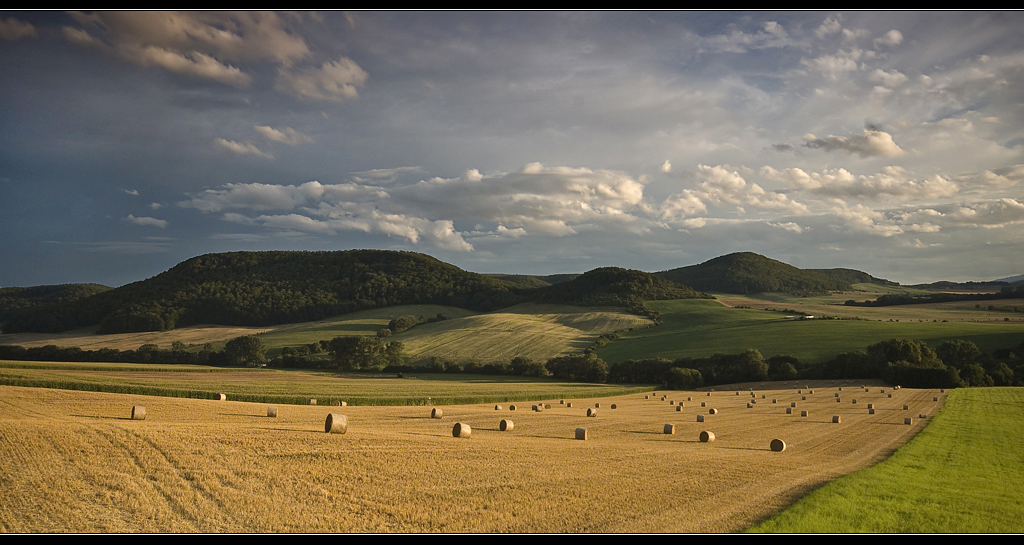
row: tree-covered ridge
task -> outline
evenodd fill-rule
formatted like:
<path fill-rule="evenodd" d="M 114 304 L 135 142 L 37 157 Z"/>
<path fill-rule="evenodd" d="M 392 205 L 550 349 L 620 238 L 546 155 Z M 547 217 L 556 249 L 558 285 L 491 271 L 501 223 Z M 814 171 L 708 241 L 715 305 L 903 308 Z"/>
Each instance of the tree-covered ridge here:
<path fill-rule="evenodd" d="M 27 287 L 14 287 L 0 288 L 0 324 L 13 318 L 19 313 L 35 307 L 68 303 L 113 289 L 107 286 L 98 284 L 65 284 L 61 285 L 46 285 Z"/>
<path fill-rule="evenodd" d="M 538 290 L 535 300 L 541 303 L 572 304 L 579 305 L 627 305 L 647 300 L 687 299 L 692 298 L 711 298 L 706 294 L 698 292 L 687 286 L 642 271 L 610 267 L 605 267 L 592 270 L 572 280 Z"/>
<path fill-rule="evenodd" d="M 784 292 L 799 295 L 821 294 L 833 291 L 846 291 L 851 289 L 851 283 L 836 279 L 816 271 L 800 269 L 792 266 L 754 253 L 745 252 L 725 255 L 700 264 L 656 273 L 660 277 L 704 291 L 743 294 L 766 292 Z"/>
<path fill-rule="evenodd" d="M 529 291 L 509 283 L 466 271 L 419 253 L 369 250 L 330 252 L 237 252 L 205 255 L 190 259 L 157 276 L 68 304 L 37 309 L 20 315 L 4 328 L 7 332 L 30 331 L 59 331 L 98 324 L 105 333 L 163 330 L 202 323 L 255 326 L 316 320 L 364 309 L 411 304 L 438 304 L 483 311 L 507 307 L 526 300 Z"/>
<path fill-rule="evenodd" d="M 864 283 L 871 283 L 886 286 L 899 286 L 899 283 L 875 277 L 865 272 L 853 269 L 841 268 L 834 268 L 832 269 L 805 269 L 808 271 L 820 273 L 837 280 L 851 284 Z"/>

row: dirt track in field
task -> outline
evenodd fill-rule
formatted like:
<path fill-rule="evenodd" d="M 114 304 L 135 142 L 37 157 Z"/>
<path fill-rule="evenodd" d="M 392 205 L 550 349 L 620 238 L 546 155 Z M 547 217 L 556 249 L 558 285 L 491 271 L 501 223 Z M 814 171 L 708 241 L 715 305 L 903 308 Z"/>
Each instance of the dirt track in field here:
<path fill-rule="evenodd" d="M 796 386 L 777 383 L 740 385 L 715 392 L 662 392 L 597 399 L 567 399 L 572 408 L 547 399 L 552 408 L 533 413 L 530 403 L 517 403 L 518 411 L 486 405 L 445 406 L 443 419 L 430 419 L 430 407 L 365 407 L 279 406 L 279 418 L 266 417 L 266 405 L 0 386 L 0 530 L 7 532 L 735 532 L 763 519 L 824 482 L 875 463 L 909 440 L 941 406 L 943 395 L 931 390 L 860 388 L 861 383 L 802 382 Z M 345 435 L 323 433 L 324 418 L 332 412 L 348 415 L 349 429 Z M 454 439 L 450 431 L 457 421 L 473 427 L 470 439 Z M 145 405 L 148 417 L 143 421 L 128 420 L 132 405 Z M 788 443 L 785 452 L 771 452 L 769 442 L 776 437 Z M 699 443 L 701 430 L 714 431 L 716 442 Z M 588 441 L 573 440 L 576 427 L 587 427 Z M 501 418 L 514 421 L 512 432 L 498 431 Z M 676 424 L 675 435 L 663 434 L 665 423 Z M 584 414 L 600 402 L 596 418 Z M 867 403 L 874 403 L 875 415 L 868 415 Z M 680 412 L 669 401 L 686 403 Z M 784 414 L 793 401 L 795 414 Z"/>

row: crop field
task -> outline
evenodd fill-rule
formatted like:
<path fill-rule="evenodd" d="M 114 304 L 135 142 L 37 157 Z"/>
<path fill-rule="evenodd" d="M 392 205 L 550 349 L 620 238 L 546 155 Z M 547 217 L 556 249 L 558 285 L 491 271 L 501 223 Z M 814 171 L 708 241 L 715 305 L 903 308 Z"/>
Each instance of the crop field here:
<path fill-rule="evenodd" d="M 973 342 L 984 351 L 1014 346 L 1024 340 L 1024 322 L 982 321 L 963 321 L 903 320 L 896 322 L 869 320 L 785 320 L 786 313 L 768 311 L 756 308 L 730 308 L 717 301 L 706 300 L 648 301 L 647 307 L 662 313 L 662 325 L 654 328 L 636 330 L 623 334 L 622 338 L 598 350 L 599 356 L 610 363 L 631 359 L 656 358 L 705 357 L 715 353 L 736 353 L 748 348 L 756 348 L 766 357 L 782 354 L 796 357 L 804 362 L 813 363 L 825 361 L 840 353 L 866 349 L 869 345 L 892 338 L 906 338 L 924 341 L 933 348 L 948 340 L 964 339 Z M 863 314 L 903 307 L 864 308 L 852 307 Z M 780 310 L 788 307 L 781 304 L 771 304 Z M 926 314 L 928 309 L 916 309 L 916 313 Z"/>
<path fill-rule="evenodd" d="M 423 373 L 407 374 L 402 380 L 393 375 L 356 374 L 340 375 L 332 371 L 315 371 L 231 368 L 182 365 L 30 362 L 0 360 L 0 384 L 120 393 L 211 399 L 223 392 L 229 399 L 287 404 L 309 404 L 311 398 L 328 405 L 335 400 L 354 405 L 424 405 L 430 402 L 441 403 L 500 402 L 559 396 L 609 396 L 638 391 L 637 386 L 564 382 L 546 378 L 460 374 L 456 375 Z"/>
<path fill-rule="evenodd" d="M 786 532 L 963 533 L 1021 533 L 1024 529 L 1020 514 L 1024 511 L 1024 457 L 1019 446 L 1024 442 L 1024 429 L 1019 424 L 1024 415 L 1024 388 L 967 388 L 952 391 L 945 405 L 925 430 L 884 462 L 834 481 L 815 491 L 778 515 L 751 530 L 757 532 Z"/>
<path fill-rule="evenodd" d="M 423 316 L 428 319 L 442 313 L 448 320 L 418 326 L 389 338 L 405 343 L 405 355 L 412 361 L 422 361 L 437 356 L 450 361 L 461 362 L 472 360 L 484 364 L 496 361 L 507 361 L 520 356 L 542 361 L 564 354 L 578 351 L 592 343 L 599 335 L 629 328 L 643 328 L 653 324 L 649 319 L 628 313 L 621 308 L 585 307 L 566 305 L 543 305 L 530 303 L 518 305 L 492 313 L 482 314 L 454 307 L 434 305 L 408 305 L 361 311 L 319 321 L 254 328 L 198 326 L 160 332 L 96 335 L 93 329 L 64 334 L 40 334 L 32 333 L 0 335 L 0 344 L 36 347 L 52 344 L 69 347 L 77 346 L 85 350 L 112 348 L 121 350 L 136 349 L 149 342 L 166 349 L 176 340 L 198 347 L 207 342 L 213 343 L 215 348 L 222 348 L 226 341 L 241 335 L 258 334 L 268 348 L 268 356 L 273 357 L 285 346 L 295 347 L 340 336 L 374 335 L 393 319 L 403 315 Z"/>
<path fill-rule="evenodd" d="M 820 382 L 748 384 L 714 392 L 646 392 L 599 398 L 580 398 L 538 398 L 511 411 L 507 404 L 444 405 L 442 419 L 430 418 L 430 407 L 374 407 L 279 406 L 277 418 L 268 417 L 268 404 L 0 386 L 0 530 L 10 532 L 738 532 L 770 516 L 829 480 L 879 462 L 920 431 L 943 403 L 944 395 L 932 390 L 885 390 L 878 384 Z M 347 434 L 324 434 L 327 413 L 347 415 Z M 469 438 L 452 437 L 456 422 L 472 427 Z M 130 420 L 132 406 L 145 406 L 146 420 Z M 786 450 L 773 453 L 768 444 L 775 438 L 786 442 Z M 699 442 L 700 431 L 714 432 L 715 442 Z M 809 415 L 785 414 L 792 402 Z M 578 427 L 586 427 L 587 441 L 573 439 Z M 551 405 L 539 413 L 529 409 L 537 401 Z M 515 423 L 510 431 L 499 431 L 502 419 Z M 664 434 L 665 423 L 675 425 L 675 434 Z M 599 402 L 596 417 L 585 416 Z"/>

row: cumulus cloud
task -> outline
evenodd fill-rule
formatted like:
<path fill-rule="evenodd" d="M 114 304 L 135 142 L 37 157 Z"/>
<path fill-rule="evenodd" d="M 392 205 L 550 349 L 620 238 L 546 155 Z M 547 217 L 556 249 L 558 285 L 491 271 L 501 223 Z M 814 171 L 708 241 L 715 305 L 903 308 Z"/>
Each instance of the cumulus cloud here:
<path fill-rule="evenodd" d="M 697 166 L 697 176 L 702 180 L 694 194 L 703 200 L 717 204 L 735 205 L 739 207 L 750 207 L 758 209 L 784 211 L 792 213 L 807 213 L 807 207 L 803 204 L 792 200 L 784 194 L 766 191 L 759 185 L 755 183 L 748 183 L 743 177 L 738 170 L 724 165 L 710 166 L 701 164 Z"/>
<path fill-rule="evenodd" d="M 15 41 L 28 36 L 36 36 L 36 29 L 32 24 L 12 18 L 0 19 L 0 39 L 11 41 Z"/>
<path fill-rule="evenodd" d="M 671 172 L 672 165 L 671 164 L 669 160 L 667 160 L 662 164 L 661 168 L 662 172 L 667 174 Z"/>
<path fill-rule="evenodd" d="M 254 128 L 259 134 L 272 141 L 279 142 L 294 146 L 304 143 L 309 143 L 314 142 L 312 138 L 289 127 L 282 130 L 275 129 L 269 126 L 255 126 Z"/>
<path fill-rule="evenodd" d="M 892 46 L 899 45 L 903 40 L 903 36 L 900 31 L 893 29 L 886 33 L 881 37 L 875 39 L 873 43 L 877 46 Z"/>
<path fill-rule="evenodd" d="M 812 71 L 834 78 L 841 73 L 858 70 L 859 66 L 858 62 L 864 55 L 864 51 L 858 48 L 852 48 L 848 51 L 840 51 L 834 55 L 825 55 L 811 59 L 802 58 L 800 62 L 803 66 Z"/>
<path fill-rule="evenodd" d="M 166 228 L 168 225 L 168 221 L 150 217 L 136 217 L 130 214 L 122 220 L 136 225 L 147 226 L 153 226 L 162 228 Z"/>
<path fill-rule="evenodd" d="M 238 154 L 249 154 L 272 159 L 272 155 L 261 150 L 256 146 L 250 142 L 241 143 L 221 138 L 218 138 L 214 141 L 216 145 L 222 148 Z"/>
<path fill-rule="evenodd" d="M 311 68 L 298 71 L 293 71 L 283 68 L 278 71 L 278 88 L 287 92 L 303 97 L 326 100 L 337 101 L 358 96 L 357 87 L 362 87 L 368 78 L 368 74 L 352 60 L 343 56 L 336 62 L 325 62 L 319 69 Z"/>
<path fill-rule="evenodd" d="M 414 166 L 410 167 L 400 167 L 384 169 L 374 169 L 366 171 L 356 172 L 351 173 L 352 179 L 359 183 L 381 183 L 386 184 L 396 181 L 398 177 L 407 174 L 415 174 L 424 172 L 423 168 L 419 166 Z"/>
<path fill-rule="evenodd" d="M 138 196 L 139 194 L 138 190 L 132 189 L 122 189 L 126 194 L 134 196 Z"/>
<path fill-rule="evenodd" d="M 856 154 L 864 158 L 877 156 L 886 157 L 896 157 L 906 153 L 894 141 L 889 133 L 878 130 L 865 129 L 862 135 L 844 136 L 837 136 L 831 135 L 825 138 L 818 138 L 813 134 L 804 135 L 805 146 L 810 148 L 823 149 L 827 151 L 840 151 L 850 154 Z"/>
<path fill-rule="evenodd" d="M 796 167 L 779 170 L 766 166 L 761 169 L 761 174 L 771 180 L 780 182 L 791 188 L 807 191 L 824 196 L 844 198 L 858 198 L 878 200 L 890 198 L 917 199 L 936 199 L 955 195 L 959 189 L 957 183 L 937 174 L 924 179 L 912 179 L 904 168 L 896 166 L 887 166 L 876 174 L 855 176 L 844 168 L 829 169 L 819 172 L 808 172 Z"/>
<path fill-rule="evenodd" d="M 826 36 L 837 33 L 841 30 L 841 25 L 837 18 L 829 17 L 815 31 L 816 36 L 820 39 L 824 39 Z"/>
<path fill-rule="evenodd" d="M 72 15 L 81 28 L 63 27 L 65 38 L 76 44 L 92 46 L 142 66 L 156 66 L 177 73 L 214 80 L 231 86 L 246 87 L 251 83 L 251 77 L 229 62 L 257 60 L 271 61 L 287 67 L 311 54 L 303 39 L 289 30 L 283 19 L 271 12 L 177 12 L 143 11 L 128 12 L 100 11 L 91 13 L 73 12 Z"/>
<path fill-rule="evenodd" d="M 850 231 L 884 237 L 889 237 L 901 234 L 905 231 L 881 211 L 876 211 L 862 204 L 858 204 L 851 207 L 844 203 L 840 203 L 831 209 L 832 216 L 843 226 Z"/>
<path fill-rule="evenodd" d="M 700 38 L 699 42 L 701 49 L 734 53 L 743 53 L 750 49 L 757 49 L 780 48 L 796 44 L 790 37 L 782 25 L 774 21 L 768 21 L 763 24 L 760 31 L 752 34 L 746 33 L 738 29 L 734 29 L 729 33 Z"/>
<path fill-rule="evenodd" d="M 895 69 L 891 69 L 888 71 L 884 71 L 880 69 L 875 69 L 868 78 L 870 82 L 879 84 L 887 88 L 894 88 L 900 86 L 909 81 L 909 78 Z"/>

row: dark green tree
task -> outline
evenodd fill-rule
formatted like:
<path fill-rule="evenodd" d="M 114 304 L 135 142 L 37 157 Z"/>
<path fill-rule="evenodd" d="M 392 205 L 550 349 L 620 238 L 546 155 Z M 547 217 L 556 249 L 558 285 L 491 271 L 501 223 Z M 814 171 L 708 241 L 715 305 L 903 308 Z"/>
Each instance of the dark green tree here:
<path fill-rule="evenodd" d="M 264 363 L 266 358 L 266 348 L 260 338 L 254 335 L 246 335 L 228 341 L 224 350 L 224 355 L 229 365 L 245 365 L 251 367 L 255 367 Z"/>

